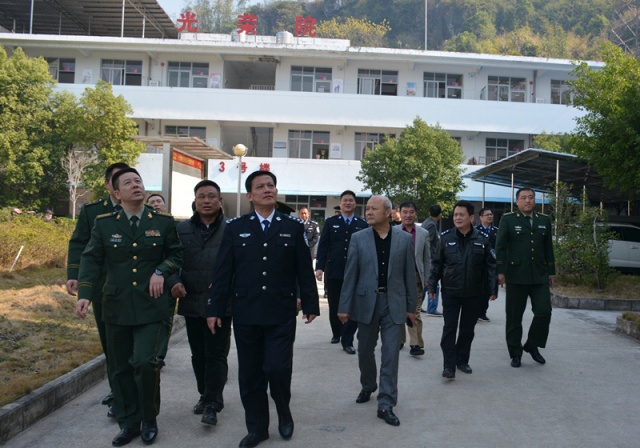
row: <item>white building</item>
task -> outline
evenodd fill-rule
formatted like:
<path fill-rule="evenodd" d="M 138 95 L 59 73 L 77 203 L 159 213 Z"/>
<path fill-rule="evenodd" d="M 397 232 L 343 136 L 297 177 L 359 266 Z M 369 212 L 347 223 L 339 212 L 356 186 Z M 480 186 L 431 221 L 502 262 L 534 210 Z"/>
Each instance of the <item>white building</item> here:
<path fill-rule="evenodd" d="M 309 205 L 314 215 L 331 215 L 341 190 L 352 189 L 364 200 L 368 193 L 356 178 L 363 155 L 374 148 L 387 135 L 396 136 L 417 117 L 446 130 L 461 144 L 466 164 L 483 165 L 529 147 L 533 136 L 543 133 L 572 132 L 580 112 L 566 104 L 569 94 L 566 84 L 574 65 L 568 60 L 380 48 L 351 47 L 349 41 L 301 37 L 279 32 L 278 36 L 258 36 L 181 33 L 178 38 L 158 38 L 37 34 L 0 33 L 0 43 L 9 53 L 21 46 L 27 55 L 47 57 L 52 75 L 59 81 L 58 88 L 78 94 L 101 78 L 114 84 L 114 93 L 123 95 L 133 108 L 140 136 L 155 137 L 194 136 L 231 155 L 234 144 L 244 143 L 249 149 L 244 176 L 266 164 L 278 177 L 281 200 L 293 206 Z M 237 160 L 207 160 L 191 153 L 191 159 L 163 155 L 161 149 L 142 156 L 141 163 L 148 189 L 169 191 L 168 178 L 172 187 L 171 210 L 177 216 L 189 216 L 192 187 L 202 176 L 218 182 L 225 193 L 227 214 L 235 210 L 237 185 Z M 491 202 L 509 202 L 510 189 L 486 186 L 485 197 Z M 482 186 L 474 182 L 460 196 L 481 202 Z M 589 62 L 591 67 L 600 67 L 601 63 Z M 248 211 L 248 203 L 242 203 L 243 212 Z"/>

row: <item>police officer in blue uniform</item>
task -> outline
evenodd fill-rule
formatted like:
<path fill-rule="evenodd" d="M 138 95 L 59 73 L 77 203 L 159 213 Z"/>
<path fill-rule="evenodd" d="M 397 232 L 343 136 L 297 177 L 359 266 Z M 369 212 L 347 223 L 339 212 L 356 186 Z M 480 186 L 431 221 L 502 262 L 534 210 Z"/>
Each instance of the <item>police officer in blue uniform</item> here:
<path fill-rule="evenodd" d="M 279 419 L 278 431 L 285 440 L 293 436 L 294 424 L 290 409 L 293 343 L 295 336 L 297 308 L 296 289 L 299 285 L 302 312 L 306 323 L 312 322 L 319 313 L 319 299 L 309 249 L 304 236 L 304 226 L 301 220 L 276 211 L 277 177 L 269 171 L 256 171 L 247 177 L 245 184 L 249 201 L 253 203 L 255 212 L 233 219 L 227 223 L 216 263 L 207 309 L 207 323 L 213 333 L 220 330 L 228 301 L 231 296 L 234 333 L 238 355 L 239 385 L 248 433 L 240 442 L 239 447 L 252 447 L 269 438 L 269 409 L 267 391 L 268 387 L 275 403 Z"/>
<path fill-rule="evenodd" d="M 322 282 L 323 274 L 326 285 L 332 333 L 331 343 L 342 342 L 343 349 L 349 354 L 355 355 L 356 351 L 353 345 L 354 335 L 357 329 L 356 321 L 349 320 L 343 325 L 338 318 L 337 311 L 343 282 L 348 250 L 352 234 L 369 226 L 364 219 L 355 216 L 356 197 L 354 191 L 346 190 L 340 194 L 340 215 L 335 215 L 326 219 L 317 248 L 316 271 L 316 279 Z"/>
<path fill-rule="evenodd" d="M 492 224 L 494 220 L 493 212 L 491 209 L 482 207 L 479 212 L 480 223 L 474 227 L 488 235 L 491 247 L 495 250 L 497 231 L 498 233 L 498 228 Z M 489 290 L 483 291 L 483 296 L 487 298 L 482 304 L 482 306 L 479 312 L 478 320 L 481 322 L 491 322 L 486 313 L 488 309 L 491 295 Z M 497 281 L 497 275 L 496 277 L 496 283 Z"/>

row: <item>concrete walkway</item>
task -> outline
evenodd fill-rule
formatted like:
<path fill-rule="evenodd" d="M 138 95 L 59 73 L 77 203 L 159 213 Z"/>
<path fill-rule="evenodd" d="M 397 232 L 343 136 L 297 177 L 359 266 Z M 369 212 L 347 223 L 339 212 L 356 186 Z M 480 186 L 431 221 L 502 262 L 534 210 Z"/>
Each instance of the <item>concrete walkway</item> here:
<path fill-rule="evenodd" d="M 502 289 L 499 298 L 489 309 L 490 323 L 478 323 L 470 363 L 474 371 L 470 376 L 459 372 L 455 381 L 442 379 L 442 356 L 439 345 L 443 319 L 423 316 L 425 326 L 426 356 L 411 358 L 405 345 L 400 355 L 399 403 L 395 411 L 401 421 L 401 427 L 391 427 L 376 417 L 376 401 L 356 405 L 355 399 L 360 389 L 357 357 L 346 355 L 338 345 L 331 345 L 326 300 L 321 300 L 322 316 L 309 325 L 299 322 L 294 357 L 292 410 L 296 426 L 293 438 L 287 442 L 278 435 L 275 408 L 271 402 L 271 438 L 259 447 L 316 448 L 357 447 L 640 447 L 640 425 L 637 418 L 640 405 L 640 343 L 614 332 L 616 312 L 554 309 L 548 348 L 541 351 L 548 361 L 544 366 L 538 365 L 525 353 L 521 369 L 512 369 L 504 340 L 504 293 Z M 191 409 L 198 399 L 186 336 L 184 331 L 175 337 L 162 373 L 162 408 L 158 420 L 160 433 L 154 447 L 235 447 L 246 434 L 243 410 L 239 398 L 235 347 L 232 342 L 229 379 L 225 392 L 225 408 L 216 427 L 203 426 Z M 106 409 L 99 401 L 109 390 L 104 381 L 7 442 L 5 447 L 108 447 L 119 430 L 115 421 L 106 418 Z M 528 327 L 532 314 L 527 309 L 524 324 Z M 144 446 L 138 437 L 129 446 Z"/>

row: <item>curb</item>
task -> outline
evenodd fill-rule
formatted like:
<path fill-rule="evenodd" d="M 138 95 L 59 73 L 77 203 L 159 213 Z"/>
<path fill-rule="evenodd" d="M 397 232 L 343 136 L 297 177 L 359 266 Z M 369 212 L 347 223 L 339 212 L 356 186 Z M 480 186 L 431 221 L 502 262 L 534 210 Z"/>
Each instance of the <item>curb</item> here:
<path fill-rule="evenodd" d="M 0 446 L 15 436 L 36 422 L 64 405 L 106 378 L 106 360 L 103 354 L 69 372 L 11 403 L 0 408 Z M 178 342 L 176 337 L 180 332 L 184 332 L 185 324 L 184 317 L 175 315 L 170 346 Z"/>
<path fill-rule="evenodd" d="M 626 335 L 633 338 L 640 340 L 640 333 L 638 329 L 638 324 L 634 321 L 627 320 L 620 316 L 618 316 L 616 320 L 616 331 Z"/>
<path fill-rule="evenodd" d="M 615 311 L 629 311 L 640 312 L 640 300 L 629 299 L 596 298 L 574 297 L 561 295 L 552 291 L 551 292 L 551 302 L 554 307 L 572 309 L 600 310 Z"/>

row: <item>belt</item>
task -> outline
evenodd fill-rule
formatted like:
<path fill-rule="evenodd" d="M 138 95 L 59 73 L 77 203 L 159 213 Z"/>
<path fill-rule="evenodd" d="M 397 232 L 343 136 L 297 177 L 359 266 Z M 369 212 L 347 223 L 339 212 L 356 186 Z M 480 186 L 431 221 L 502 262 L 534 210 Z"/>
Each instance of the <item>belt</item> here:
<path fill-rule="evenodd" d="M 386 293 L 387 292 L 387 288 L 385 287 L 379 287 L 375 289 L 375 292 L 378 294 Z"/>

